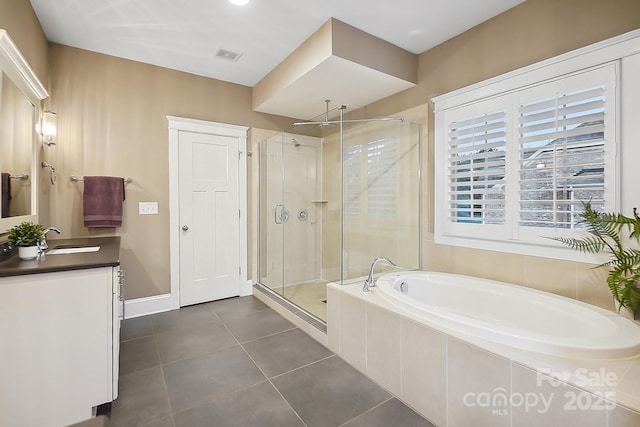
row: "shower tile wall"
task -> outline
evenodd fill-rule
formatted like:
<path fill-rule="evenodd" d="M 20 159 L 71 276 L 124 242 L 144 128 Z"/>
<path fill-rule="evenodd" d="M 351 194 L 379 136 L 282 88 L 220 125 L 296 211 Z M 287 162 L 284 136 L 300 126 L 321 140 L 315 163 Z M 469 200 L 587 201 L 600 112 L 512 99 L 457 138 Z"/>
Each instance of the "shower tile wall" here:
<path fill-rule="evenodd" d="M 341 187 L 339 165 L 341 156 L 339 142 L 339 135 L 323 138 L 322 153 L 322 173 L 323 199 L 329 201 L 322 206 L 323 225 L 322 236 L 322 277 L 330 281 L 340 281 L 340 221 L 341 217 L 340 202 L 340 185 Z"/>
<path fill-rule="evenodd" d="M 388 217 L 378 217 L 368 214 L 366 200 L 370 189 L 365 166 L 361 175 L 360 215 L 345 215 L 344 226 L 344 265 L 345 279 L 360 277 L 366 275 L 373 259 L 379 256 L 387 256 L 403 268 L 418 268 L 419 227 L 418 208 L 419 204 L 418 157 L 419 126 L 410 123 L 390 122 L 372 122 L 347 128 L 344 133 L 344 147 L 351 147 L 360 145 L 366 155 L 367 143 L 389 139 L 395 139 L 397 147 L 397 159 L 394 163 L 395 177 L 383 175 L 381 179 L 396 179 L 395 208 L 395 215 Z M 323 273 L 326 277 L 339 277 L 340 259 L 340 239 L 335 237 L 340 235 L 340 138 L 338 133 L 323 138 L 323 184 L 325 196 L 330 202 L 324 207 L 323 250 Z M 352 194 L 348 200 L 353 200 Z"/>
<path fill-rule="evenodd" d="M 284 203 L 289 213 L 289 219 L 284 225 L 285 232 L 284 237 L 285 248 L 284 257 L 284 284 L 300 283 L 316 280 L 320 277 L 320 263 L 322 219 L 320 207 L 314 200 L 319 200 L 321 195 L 320 168 L 321 142 L 318 138 L 295 135 L 298 146 L 291 143 L 293 136 L 285 135 L 284 147 L 285 169 Z"/>

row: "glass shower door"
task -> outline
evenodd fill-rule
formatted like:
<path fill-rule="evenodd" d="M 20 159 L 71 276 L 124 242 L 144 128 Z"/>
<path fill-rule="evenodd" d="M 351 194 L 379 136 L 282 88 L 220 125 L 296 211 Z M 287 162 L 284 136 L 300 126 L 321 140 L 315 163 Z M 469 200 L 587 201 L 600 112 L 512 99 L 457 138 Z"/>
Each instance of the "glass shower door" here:
<path fill-rule="evenodd" d="M 260 265 L 260 282 L 278 294 L 283 295 L 284 281 L 284 225 L 288 219 L 287 213 L 283 201 L 283 173 L 282 150 L 282 135 L 277 135 L 260 143 L 260 210 L 260 245 L 259 249 Z"/>
<path fill-rule="evenodd" d="M 260 280 L 262 284 L 304 309 L 322 319 L 326 319 L 326 281 L 321 280 L 322 246 L 322 210 L 320 174 L 321 142 L 319 138 L 282 133 L 260 143 Z"/>
<path fill-rule="evenodd" d="M 326 317 L 326 282 L 321 279 L 321 239 L 322 225 L 320 169 L 321 144 L 318 138 L 289 134 L 285 134 L 283 141 L 283 203 L 288 219 L 283 223 L 284 259 L 284 297 L 313 314 L 323 319 Z"/>

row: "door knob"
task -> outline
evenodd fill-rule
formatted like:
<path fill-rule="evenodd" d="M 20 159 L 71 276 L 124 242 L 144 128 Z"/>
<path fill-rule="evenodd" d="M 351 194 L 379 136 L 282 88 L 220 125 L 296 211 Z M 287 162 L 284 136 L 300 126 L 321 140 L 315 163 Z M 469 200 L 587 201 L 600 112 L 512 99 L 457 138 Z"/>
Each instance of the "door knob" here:
<path fill-rule="evenodd" d="M 190 228 L 186 225 L 183 225 L 182 228 L 183 231 L 188 231 L 189 229 Z"/>

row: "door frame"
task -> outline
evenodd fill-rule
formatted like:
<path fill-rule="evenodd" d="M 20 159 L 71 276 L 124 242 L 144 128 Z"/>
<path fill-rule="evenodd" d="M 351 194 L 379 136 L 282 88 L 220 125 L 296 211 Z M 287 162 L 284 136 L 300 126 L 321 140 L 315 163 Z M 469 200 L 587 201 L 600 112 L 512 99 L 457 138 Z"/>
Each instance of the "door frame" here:
<path fill-rule="evenodd" d="M 239 161 L 238 166 L 238 200 L 240 212 L 239 249 L 239 256 L 241 269 L 239 278 L 240 284 L 240 296 L 252 294 L 252 288 L 247 281 L 247 255 L 247 135 L 249 127 L 173 116 L 166 116 L 168 122 L 169 144 L 169 238 L 170 260 L 170 304 L 172 309 L 180 309 L 180 243 L 179 192 L 179 133 L 183 131 L 232 137 L 238 138 Z"/>

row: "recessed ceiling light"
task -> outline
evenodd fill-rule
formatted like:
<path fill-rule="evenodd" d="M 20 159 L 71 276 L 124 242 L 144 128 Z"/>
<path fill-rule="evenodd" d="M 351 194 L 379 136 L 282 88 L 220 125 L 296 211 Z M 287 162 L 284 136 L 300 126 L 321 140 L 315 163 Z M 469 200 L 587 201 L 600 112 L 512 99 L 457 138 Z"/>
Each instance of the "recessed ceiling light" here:
<path fill-rule="evenodd" d="M 229 2 L 235 5 L 240 6 L 244 6 L 248 4 L 250 0 L 229 0 Z"/>

